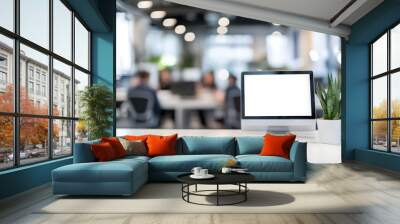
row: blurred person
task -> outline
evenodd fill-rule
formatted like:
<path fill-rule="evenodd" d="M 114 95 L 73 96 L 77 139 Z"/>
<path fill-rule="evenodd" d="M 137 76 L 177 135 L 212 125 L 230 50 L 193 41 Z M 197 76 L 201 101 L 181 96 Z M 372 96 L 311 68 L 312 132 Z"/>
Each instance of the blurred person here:
<path fill-rule="evenodd" d="M 157 96 L 156 90 L 155 90 L 149 86 L 149 80 L 150 76 L 149 72 L 142 70 L 136 72 L 132 81 L 132 86 L 128 89 L 127 100 L 128 105 L 125 110 L 127 111 L 131 110 L 129 115 L 125 116 L 134 121 L 130 122 L 133 123 L 135 127 L 158 127 L 159 125 L 161 109 L 158 97 Z M 150 103 L 150 105 L 147 104 Z"/>
<path fill-rule="evenodd" d="M 213 71 L 209 71 L 202 76 L 201 81 L 201 88 L 211 90 L 215 90 L 217 89 L 215 81 L 215 76 Z"/>
<path fill-rule="evenodd" d="M 171 90 L 172 83 L 172 79 L 171 72 L 168 68 L 165 68 L 161 70 L 160 69 L 158 78 L 159 82 L 159 90 Z M 174 124 L 175 121 L 174 110 L 161 109 L 161 124 L 168 118 L 170 118 Z"/>
<path fill-rule="evenodd" d="M 208 72 L 204 74 L 201 78 L 200 83 L 200 93 L 204 95 L 204 91 L 208 91 L 212 93 L 210 94 L 213 94 L 213 97 L 216 97 L 217 93 L 217 87 L 215 81 L 215 76 L 213 71 L 208 71 Z M 210 114 L 208 110 L 197 110 L 197 111 L 201 125 L 206 128 L 210 127 L 207 121 L 207 115 L 209 115 Z"/>
<path fill-rule="evenodd" d="M 240 128 L 240 90 L 238 86 L 237 85 L 237 79 L 235 75 L 230 74 L 228 78 L 228 85 L 225 91 L 224 108 L 224 119 L 225 127 L 228 128 Z"/>
<path fill-rule="evenodd" d="M 162 90 L 169 90 L 171 89 L 172 79 L 171 73 L 169 69 L 167 68 L 165 68 L 159 71 L 159 89 Z"/>

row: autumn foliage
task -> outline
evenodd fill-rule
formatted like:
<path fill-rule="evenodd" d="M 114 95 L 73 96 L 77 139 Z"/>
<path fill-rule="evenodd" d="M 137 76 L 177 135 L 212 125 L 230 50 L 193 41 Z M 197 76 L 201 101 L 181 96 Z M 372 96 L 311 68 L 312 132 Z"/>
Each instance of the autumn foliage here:
<path fill-rule="evenodd" d="M 20 148 L 23 149 L 28 145 L 36 145 L 40 144 L 44 145 L 47 144 L 49 127 L 47 118 L 20 117 Z M 24 87 L 20 87 L 20 110 L 22 114 L 48 115 L 48 108 L 47 104 L 34 105 Z M 0 149 L 8 148 L 13 149 L 13 116 L 0 116 Z M 13 86 L 9 85 L 4 93 L 0 93 L 0 111 L 5 112 L 13 112 L 14 103 Z M 53 138 L 57 138 L 59 134 L 59 127 L 53 124 Z"/>
<path fill-rule="evenodd" d="M 387 133 L 387 122 L 385 121 L 377 121 L 379 122 L 374 122 L 373 128 L 374 138 L 385 139 L 386 139 Z M 387 108 L 387 102 L 388 101 L 384 100 L 377 106 L 373 108 L 373 118 L 386 118 L 388 117 Z M 398 121 L 392 121 L 391 125 L 392 131 L 391 130 L 392 136 L 392 140 L 393 142 L 397 141 L 400 137 L 400 122 Z M 392 101 L 391 107 L 392 112 L 391 117 L 396 117 L 396 118 L 400 117 L 400 101 L 396 99 Z"/>

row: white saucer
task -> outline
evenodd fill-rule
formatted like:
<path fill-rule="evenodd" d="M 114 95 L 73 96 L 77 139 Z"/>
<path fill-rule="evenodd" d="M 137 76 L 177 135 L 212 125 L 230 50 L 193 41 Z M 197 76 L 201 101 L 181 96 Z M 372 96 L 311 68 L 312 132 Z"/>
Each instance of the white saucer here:
<path fill-rule="evenodd" d="M 191 176 L 190 174 L 190 178 L 197 179 L 211 179 L 215 177 L 215 176 L 211 174 L 203 175 L 196 175 L 192 174 Z"/>

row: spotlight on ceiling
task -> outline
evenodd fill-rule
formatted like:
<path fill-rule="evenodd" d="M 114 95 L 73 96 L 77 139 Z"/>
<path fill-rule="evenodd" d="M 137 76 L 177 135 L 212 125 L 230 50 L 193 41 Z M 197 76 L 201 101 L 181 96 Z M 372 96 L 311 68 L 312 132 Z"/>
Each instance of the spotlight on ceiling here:
<path fill-rule="evenodd" d="M 163 20 L 163 23 L 162 23 L 164 27 L 171 27 L 175 26 L 175 25 L 177 22 L 178 21 L 174 18 L 167 18 Z"/>
<path fill-rule="evenodd" d="M 194 41 L 196 36 L 195 37 L 195 33 L 191 32 L 187 32 L 184 36 L 184 40 L 188 42 L 190 42 Z"/>
<path fill-rule="evenodd" d="M 153 19 L 161 19 L 165 17 L 166 15 L 166 11 L 153 11 L 152 13 L 151 11 L 150 17 Z"/>
<path fill-rule="evenodd" d="M 175 33 L 177 34 L 181 34 L 185 33 L 186 29 L 187 28 L 183 25 L 179 25 L 175 27 Z"/>
<path fill-rule="evenodd" d="M 272 23 L 272 25 L 276 26 L 280 26 L 280 24 L 278 23 Z"/>
<path fill-rule="evenodd" d="M 230 24 L 230 20 L 226 17 L 223 17 L 219 18 L 218 22 L 219 26 L 221 26 L 225 27 L 229 25 Z"/>
<path fill-rule="evenodd" d="M 153 2 L 148 0 L 144 0 L 146 1 L 140 1 L 137 3 L 137 7 L 141 9 L 147 9 L 152 7 L 153 6 Z"/>
<path fill-rule="evenodd" d="M 217 28 L 217 32 L 219 35 L 223 35 L 227 33 L 228 32 L 228 28 L 224 26 L 220 26 Z"/>

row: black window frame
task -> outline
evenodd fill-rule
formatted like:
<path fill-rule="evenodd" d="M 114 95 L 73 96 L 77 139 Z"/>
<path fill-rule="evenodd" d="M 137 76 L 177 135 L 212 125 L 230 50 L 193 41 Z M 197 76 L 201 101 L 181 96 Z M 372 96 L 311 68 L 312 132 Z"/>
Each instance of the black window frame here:
<path fill-rule="evenodd" d="M 12 31 L 0 26 L 0 34 L 13 40 L 14 48 L 12 54 L 13 58 L 12 73 L 14 80 L 14 87 L 13 112 L 4 112 L 0 111 L 0 116 L 9 117 L 13 118 L 13 166 L 0 168 L 0 172 L 17 168 L 45 162 L 52 160 L 57 160 L 72 156 L 74 151 L 76 121 L 80 118 L 75 116 L 75 72 L 76 69 L 88 75 L 89 81 L 88 85 L 92 86 L 91 57 L 91 43 L 92 31 L 84 21 L 65 0 L 58 0 L 71 11 L 71 24 L 72 28 L 71 37 L 71 59 L 67 59 L 53 51 L 53 0 L 48 0 L 49 4 L 49 45 L 48 49 L 27 39 L 20 35 L 20 0 L 13 0 L 14 18 L 14 30 Z M 30 114 L 20 112 L 20 43 L 48 56 L 49 60 L 48 65 L 48 111 L 46 115 Z M 20 119 L 25 117 L 30 118 L 42 118 L 47 119 L 48 125 L 48 134 L 47 139 L 48 143 L 48 157 L 40 161 L 25 164 L 21 164 L 20 159 Z M 53 115 L 53 58 L 67 65 L 71 66 L 71 81 L 72 95 L 71 100 L 72 110 L 70 116 L 59 116 Z M 72 126 L 71 141 L 71 153 L 67 155 L 59 156 L 54 157 L 53 142 L 52 134 L 53 130 L 53 123 L 58 120 L 62 120 L 71 121 Z M 83 25 L 88 32 L 88 62 L 89 60 L 88 70 L 75 63 L 75 17 Z"/>
<path fill-rule="evenodd" d="M 392 121 L 400 121 L 400 117 L 392 117 L 392 113 L 391 88 L 391 82 L 392 76 L 399 72 L 400 72 L 400 67 L 391 69 L 391 32 L 395 27 L 400 26 L 400 21 L 393 24 L 382 33 L 379 35 L 368 44 L 369 48 L 369 133 L 369 140 L 370 150 L 390 153 L 395 154 L 400 154 L 400 152 L 396 152 L 392 151 L 392 134 L 391 136 L 392 128 Z M 384 78 L 382 77 L 386 77 L 387 93 L 386 118 L 373 118 L 373 81 L 379 78 Z M 373 44 L 386 34 L 387 36 L 387 64 L 386 71 L 382 73 L 374 75 L 373 72 Z M 378 121 L 385 122 L 386 120 L 387 129 L 386 150 L 381 150 L 374 148 L 373 122 L 380 122 Z"/>

